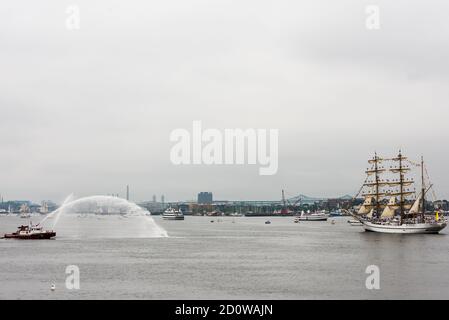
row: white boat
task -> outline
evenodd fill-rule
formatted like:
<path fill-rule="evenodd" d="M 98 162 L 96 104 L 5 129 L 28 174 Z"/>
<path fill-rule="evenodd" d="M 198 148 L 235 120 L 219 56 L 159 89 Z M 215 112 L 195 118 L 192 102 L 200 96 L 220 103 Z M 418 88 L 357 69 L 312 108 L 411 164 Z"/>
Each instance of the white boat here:
<path fill-rule="evenodd" d="M 426 202 L 425 198 L 427 193 L 433 186 L 430 182 L 426 183 L 424 176 L 426 171 L 423 158 L 420 164 L 409 161 L 399 152 L 399 156 L 389 159 L 384 159 L 379 157 L 375 153 L 375 157 L 368 162 L 373 166 L 365 172 L 368 176 L 361 190 L 365 190 L 364 195 L 365 201 L 354 216 L 362 225 L 365 231 L 384 233 L 405 234 L 419 234 L 438 233 L 447 226 L 447 220 L 436 211 L 435 216 L 426 214 Z M 411 170 L 410 165 L 421 168 L 421 190 L 418 196 L 413 200 L 409 199 L 416 193 L 411 188 L 414 184 L 413 178 L 408 178 L 406 174 Z M 396 174 L 400 177 L 385 177 L 384 175 L 390 173 Z M 388 170 L 385 166 L 385 162 L 390 162 Z"/>
<path fill-rule="evenodd" d="M 232 217 L 243 217 L 243 214 L 236 212 L 232 213 L 229 215 Z"/>
<path fill-rule="evenodd" d="M 306 212 L 302 211 L 300 216 L 299 216 L 295 218 L 295 222 L 306 221 L 327 221 L 329 217 L 329 215 L 325 212 L 324 211 L 320 212 L 310 213 L 311 212 L 304 213 Z"/>
<path fill-rule="evenodd" d="M 173 208 L 170 207 L 163 212 L 162 216 L 164 220 L 184 220 L 184 215 L 181 210 L 177 210 Z"/>
<path fill-rule="evenodd" d="M 351 226 L 363 226 L 363 223 L 358 220 L 354 219 L 351 219 L 347 221 Z"/>

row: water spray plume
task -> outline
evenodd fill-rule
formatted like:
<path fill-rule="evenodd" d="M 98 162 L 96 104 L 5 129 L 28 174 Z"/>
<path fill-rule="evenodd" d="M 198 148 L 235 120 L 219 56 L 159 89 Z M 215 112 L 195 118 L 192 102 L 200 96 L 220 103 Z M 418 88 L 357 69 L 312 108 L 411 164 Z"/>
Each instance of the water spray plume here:
<path fill-rule="evenodd" d="M 48 215 L 41 223 L 52 220 L 52 228 L 59 234 L 57 236 L 83 238 L 143 238 L 168 237 L 167 232 L 155 222 L 148 211 L 137 205 L 124 199 L 108 196 L 94 196 L 86 197 L 74 200 L 73 195 L 70 195 L 58 209 Z"/>

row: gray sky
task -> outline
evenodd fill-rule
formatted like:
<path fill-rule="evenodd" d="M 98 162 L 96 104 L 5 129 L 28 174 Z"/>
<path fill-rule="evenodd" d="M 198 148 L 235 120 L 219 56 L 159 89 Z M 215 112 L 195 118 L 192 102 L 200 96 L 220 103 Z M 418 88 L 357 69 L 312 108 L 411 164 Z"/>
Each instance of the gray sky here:
<path fill-rule="evenodd" d="M 153 194 L 165 194 L 167 200 L 192 200 L 198 191 L 213 191 L 216 199 L 279 199 L 282 187 L 289 195 L 336 196 L 356 193 L 363 180 L 366 161 L 374 151 L 394 156 L 400 147 L 412 158 L 427 157 L 430 174 L 440 197 L 449 198 L 447 137 L 449 109 L 449 2 L 433 0 L 424 2 L 400 1 L 321 0 L 293 1 L 278 0 L 200 1 L 183 0 L 153 1 L 32 1 L 4 1 L 0 6 L 0 192 L 6 199 L 61 200 L 72 192 L 79 196 L 114 193 L 124 195 L 126 183 L 131 185 L 132 200 L 151 199 Z M 191 128 L 193 120 L 201 120 L 204 128 L 279 128 L 279 171 L 275 176 L 258 176 L 258 166 L 173 166 L 169 159 L 169 133 L 176 128 Z M 380 7 L 380 30 L 367 30 L 365 7 L 370 3 Z M 66 29 L 67 7 L 72 4 L 80 8 L 80 30 Z"/>

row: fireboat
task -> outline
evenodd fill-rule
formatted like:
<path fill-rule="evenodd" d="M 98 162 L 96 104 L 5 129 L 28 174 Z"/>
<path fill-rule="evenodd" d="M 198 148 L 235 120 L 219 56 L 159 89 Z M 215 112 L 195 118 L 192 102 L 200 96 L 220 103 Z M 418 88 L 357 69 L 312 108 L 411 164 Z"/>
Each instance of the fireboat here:
<path fill-rule="evenodd" d="M 10 239 L 33 240 L 37 240 L 50 239 L 55 237 L 57 232 L 45 230 L 47 231 L 44 231 L 39 225 L 33 225 L 30 221 L 30 225 L 21 225 L 16 232 L 4 235 L 5 240 L 6 239 Z"/>

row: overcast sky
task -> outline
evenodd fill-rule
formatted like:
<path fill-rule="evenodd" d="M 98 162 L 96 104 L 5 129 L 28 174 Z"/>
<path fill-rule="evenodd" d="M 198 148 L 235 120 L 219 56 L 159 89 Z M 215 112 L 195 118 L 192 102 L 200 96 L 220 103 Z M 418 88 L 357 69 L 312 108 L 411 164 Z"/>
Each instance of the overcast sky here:
<path fill-rule="evenodd" d="M 0 3 L 0 192 L 5 199 L 60 200 L 72 192 L 77 196 L 116 193 L 125 194 L 126 184 L 131 184 L 131 199 L 137 201 L 164 194 L 168 201 L 195 199 L 198 191 L 213 191 L 215 199 L 280 199 L 282 188 L 291 196 L 301 193 L 311 196 L 338 196 L 356 193 L 365 176 L 366 162 L 375 150 L 388 156 L 395 155 L 400 147 L 413 159 L 425 155 L 439 198 L 449 198 L 448 153 L 449 119 L 449 4 L 448 0 L 412 1 L 311 0 L 303 1 L 225 0 L 112 1 L 24 1 L 17 0 Z M 259 176 L 258 166 L 174 166 L 170 161 L 170 132 L 177 128 L 191 129 L 193 120 L 201 120 L 204 128 L 246 128 L 279 129 L 279 170 L 275 176 Z M 367 30 L 365 6 L 370 4 L 378 5 L 380 10 L 380 30 Z M 80 8 L 80 30 L 66 29 L 67 7 L 73 4 Z"/>

